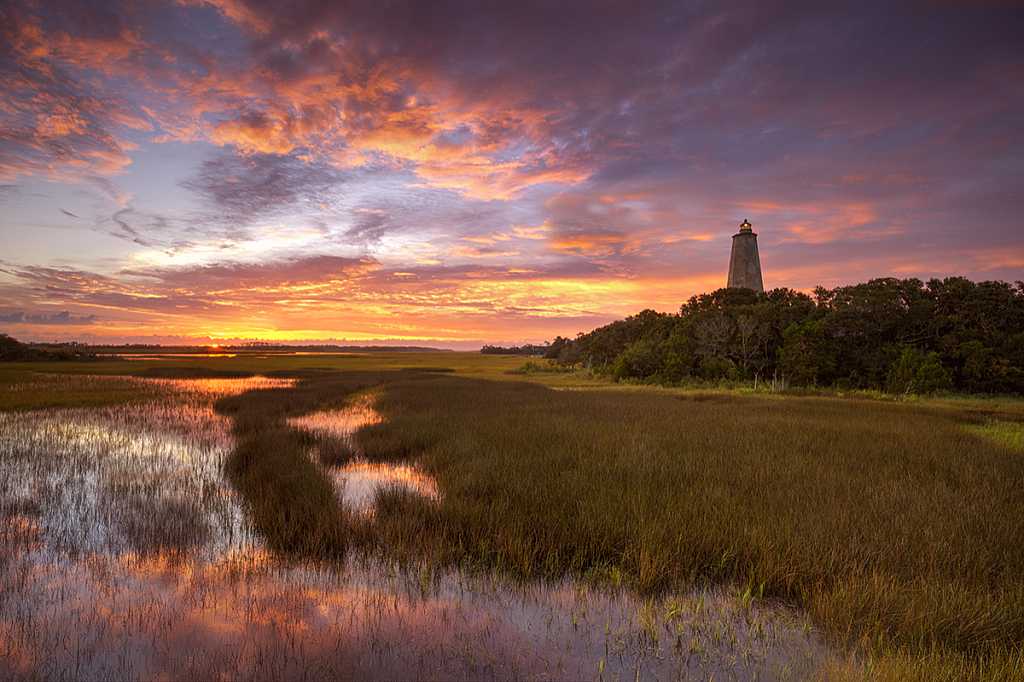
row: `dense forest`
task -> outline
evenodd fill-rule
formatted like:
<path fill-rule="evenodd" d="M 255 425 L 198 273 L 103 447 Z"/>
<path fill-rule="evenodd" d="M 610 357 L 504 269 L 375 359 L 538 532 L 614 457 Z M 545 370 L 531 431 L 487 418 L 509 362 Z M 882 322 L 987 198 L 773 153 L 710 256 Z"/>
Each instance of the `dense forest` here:
<path fill-rule="evenodd" d="M 772 382 L 776 386 L 822 386 L 843 389 L 874 389 L 897 393 L 927 393 L 949 390 L 964 392 L 1024 393 L 1024 283 L 1009 284 L 997 281 L 976 283 L 961 277 L 929 280 L 885 278 L 832 289 L 816 287 L 810 295 L 784 288 L 761 293 L 748 289 L 728 288 L 690 298 L 675 315 L 647 310 L 571 339 L 557 337 L 546 356 L 561 365 L 626 379 L 672 384 L 688 380 Z"/>

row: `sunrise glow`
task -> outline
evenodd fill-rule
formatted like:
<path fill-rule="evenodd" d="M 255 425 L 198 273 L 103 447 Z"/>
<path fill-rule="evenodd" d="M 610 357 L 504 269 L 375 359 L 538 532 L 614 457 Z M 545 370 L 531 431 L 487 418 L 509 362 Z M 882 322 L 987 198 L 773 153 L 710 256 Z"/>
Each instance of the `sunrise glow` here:
<path fill-rule="evenodd" d="M 1012 3 L 847 3 L 820 9 L 779 2 L 522 3 L 199 0 L 58 2 L 5 4 L 0 16 L 0 331 L 27 341 L 201 343 L 214 348 L 245 340 L 415 343 L 466 349 L 486 343 L 535 343 L 588 330 L 647 308 L 673 313 L 691 296 L 725 286 L 732 236 L 745 218 L 756 226 L 766 289 L 830 287 L 881 277 L 1024 280 L 1024 56 L 1019 39 L 1024 12 Z"/>

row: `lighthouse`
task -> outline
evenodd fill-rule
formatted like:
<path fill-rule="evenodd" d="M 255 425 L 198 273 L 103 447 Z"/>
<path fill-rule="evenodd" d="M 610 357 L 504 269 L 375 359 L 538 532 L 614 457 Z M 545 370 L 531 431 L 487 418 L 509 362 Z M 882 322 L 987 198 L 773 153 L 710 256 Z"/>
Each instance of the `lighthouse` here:
<path fill-rule="evenodd" d="M 748 288 L 758 292 L 764 292 L 757 243 L 757 235 L 752 232 L 752 225 L 745 219 L 740 227 L 740 231 L 733 237 L 727 287 L 735 287 Z"/>

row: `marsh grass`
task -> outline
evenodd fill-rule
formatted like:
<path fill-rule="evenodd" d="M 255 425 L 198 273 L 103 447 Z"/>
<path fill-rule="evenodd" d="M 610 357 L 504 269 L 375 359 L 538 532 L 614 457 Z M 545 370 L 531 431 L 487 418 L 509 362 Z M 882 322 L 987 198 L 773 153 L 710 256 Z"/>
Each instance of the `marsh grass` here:
<path fill-rule="evenodd" d="M 139 554 L 187 553 L 201 548 L 229 544 L 228 534 L 240 535 L 239 511 L 220 475 L 220 460 L 233 444 L 228 420 L 214 413 L 211 406 L 216 397 L 245 388 L 274 385 L 265 379 L 206 383 L 153 382 L 139 393 L 159 396 L 144 404 L 118 404 L 97 408 L 57 409 L 0 413 L 0 514 L 34 526 L 49 550 L 73 558 L 97 553 L 133 551 Z M 75 379 L 86 387 L 92 384 L 91 376 Z"/>
<path fill-rule="evenodd" d="M 855 646 L 868 666 L 839 656 L 820 679 L 1021 679 L 1024 618 L 1022 496 L 1024 457 L 971 429 L 1014 419 L 1018 408 L 986 408 L 982 415 L 956 404 L 887 402 L 634 387 L 626 390 L 552 391 L 531 383 L 471 379 L 410 371 L 345 371 L 286 368 L 277 374 L 296 383 L 261 387 L 217 401 L 218 412 L 229 418 L 235 444 L 224 466 L 267 545 L 278 557 L 312 559 L 319 567 L 339 567 L 346 550 L 356 546 L 415 581 L 421 600 L 435 591 L 442 566 L 457 569 L 450 575 L 513 576 L 527 585 L 556 584 L 568 575 L 613 590 L 629 588 L 654 601 L 671 590 L 724 589 L 753 631 L 734 620 L 701 619 L 680 607 L 638 608 L 628 627 L 611 624 L 593 643 L 607 650 L 595 677 L 632 677 L 648 669 L 628 660 L 677 656 L 678 671 L 722 678 L 714 656 L 753 656 L 744 643 L 767 627 L 756 609 L 779 602 L 800 606 L 835 644 Z M 191 540 L 172 524 L 147 523 L 134 530 L 75 492 L 93 484 L 74 473 L 93 466 L 72 457 L 49 463 L 71 473 L 57 488 L 47 483 L 29 498 L 20 471 L 31 462 L 30 448 L 4 453 L 3 518 L 13 529 L 0 591 L 0 608 L 33 584 L 18 557 L 57 532 L 69 537 L 95 523 L 102 532 L 117 527 L 131 549 L 150 543 L 159 562 L 205 542 L 200 523 Z M 387 421 L 362 427 L 354 444 L 368 458 L 383 462 L 414 458 L 438 480 L 443 494 L 436 501 L 393 487 L 377 492 L 373 521 L 351 515 L 332 494 L 326 468 L 308 455 L 319 444 L 287 419 L 345 406 L 370 389 Z M 330 677 L 350 671 L 353 659 L 315 651 L 307 664 L 304 640 L 288 623 L 309 621 L 311 611 L 282 615 L 280 641 L 249 649 L 249 659 L 186 662 L 179 672 L 195 680 L 220 669 L 256 679 Z M 494 649 L 445 639 L 426 659 L 447 677 L 515 677 L 520 670 L 495 663 L 512 661 L 514 650 Z M 164 476 L 109 478 L 98 494 L 115 501 L 117 515 L 152 497 L 152 518 L 189 517 L 194 510 L 151 495 L 176 484 Z M 91 671 L 133 670 L 103 656 L 117 636 L 93 641 Z M 125 623 L 135 622 L 130 601 L 127 613 L 117 604 L 99 606 L 89 632 L 108 632 L 111 607 Z M 39 518 L 61 504 L 67 518 L 86 513 L 65 529 L 41 528 Z M 199 499 L 221 499 L 207 472 L 186 486 Z M 819 679 L 819 674 L 786 662 L 776 679 Z M 370 636 L 371 661 L 403 645 Z M 33 638 L 31 608 L 17 607 L 20 636 Z M 113 392 L 113 402 L 151 389 L 127 383 Z M 262 611 L 239 639 L 244 646 L 263 626 Z M 77 669 L 27 667 L 26 679 Z M 255 607 L 244 599 L 219 607 L 234 614 Z M 531 670 L 554 676 L 570 674 L 561 664 Z M 211 635 L 224 631 L 223 616 L 212 615 Z M 238 574 L 253 581 L 267 569 L 261 568 Z M 376 602 L 363 600 L 354 610 L 372 611 Z M 44 652 L 53 642 L 39 639 L 35 648 Z M 752 674 L 764 678 L 764 658 Z M 422 636 L 415 628 L 397 637 Z M 91 440 L 80 441 L 88 459 Z M 566 656 L 572 643 L 553 651 Z"/>
<path fill-rule="evenodd" d="M 348 518 L 328 480 L 286 429 L 267 429 L 245 438 L 227 459 L 225 471 L 245 499 L 254 524 L 261 532 L 272 549 L 285 555 L 305 557 L 311 556 L 330 560 L 344 556 L 348 540 Z"/>
<path fill-rule="evenodd" d="M 324 466 L 330 468 L 340 467 L 348 464 L 358 457 L 358 453 L 352 443 L 346 439 L 333 438 L 328 436 L 320 436 L 313 439 L 313 448 L 320 463 Z"/>
<path fill-rule="evenodd" d="M 351 453 L 341 439 L 288 424 L 288 420 L 322 410 L 343 407 L 355 399 L 357 395 L 390 379 L 405 376 L 409 381 L 425 376 L 414 372 L 334 372 L 327 370 L 308 369 L 281 374 L 298 380 L 294 386 L 251 391 L 221 399 L 216 409 L 232 418 L 238 444 L 225 461 L 225 472 L 242 495 L 253 521 L 273 550 L 286 556 L 319 560 L 338 561 L 344 556 L 354 538 L 367 535 L 359 527 L 366 524 L 344 508 L 323 465 L 350 460 Z M 309 456 L 311 445 L 319 449 L 321 464 Z"/>
<path fill-rule="evenodd" d="M 100 407 L 132 403 L 138 404 L 155 399 L 159 394 L 153 387 L 132 377 L 118 376 L 79 376 L 63 374 L 47 374 L 0 366 L 0 412 L 37 410 L 51 408 Z"/>
<path fill-rule="evenodd" d="M 1024 455 L 1024 422 L 991 420 L 983 424 L 971 425 L 970 430 L 979 435 Z"/>
<path fill-rule="evenodd" d="M 551 578 L 573 572 L 598 580 L 615 575 L 646 594 L 680 584 L 719 583 L 749 585 L 757 595 L 787 600 L 807 610 L 835 642 L 856 646 L 868 655 L 978 661 L 978 665 L 1020 675 L 1018 653 L 1024 641 L 1024 515 L 1024 457 L 967 431 L 962 412 L 937 406 L 797 397 L 769 398 L 709 392 L 689 396 L 635 391 L 556 392 L 531 384 L 446 378 L 387 384 L 376 404 L 386 421 L 365 427 L 356 434 L 359 445 L 381 459 L 419 454 L 422 466 L 436 477 L 444 495 L 435 510 L 393 494 L 381 501 L 388 543 L 446 561 L 494 566 L 525 577 Z"/>

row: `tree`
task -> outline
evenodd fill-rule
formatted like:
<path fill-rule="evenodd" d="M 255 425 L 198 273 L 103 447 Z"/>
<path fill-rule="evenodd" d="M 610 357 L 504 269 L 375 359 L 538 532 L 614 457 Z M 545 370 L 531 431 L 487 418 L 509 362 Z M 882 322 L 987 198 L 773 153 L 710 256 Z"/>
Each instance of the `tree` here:
<path fill-rule="evenodd" d="M 658 351 L 662 358 L 658 373 L 663 380 L 672 383 L 677 383 L 691 375 L 695 364 L 695 356 L 692 350 L 693 343 L 690 338 L 678 332 L 674 333 L 659 346 Z"/>
<path fill-rule="evenodd" d="M 0 334 L 0 360 L 9 361 L 24 358 L 29 347 L 6 334 Z"/>
<path fill-rule="evenodd" d="M 808 320 L 790 325 L 783 334 L 783 344 L 779 351 L 779 368 L 788 379 L 795 384 L 812 385 L 832 380 L 836 365 L 836 349 L 824 319 Z"/>
<path fill-rule="evenodd" d="M 544 356 L 547 359 L 557 359 L 562 351 L 567 341 L 568 340 L 558 335 Z"/>
<path fill-rule="evenodd" d="M 924 354 L 909 346 L 904 346 L 899 359 L 893 364 L 888 373 L 887 380 L 887 388 L 890 393 L 899 394 L 919 393 L 926 394 L 953 388 L 953 382 L 948 372 L 943 366 L 937 353 L 933 352 Z"/>
<path fill-rule="evenodd" d="M 644 379 L 654 374 L 660 366 L 661 359 L 657 351 L 657 346 L 652 338 L 646 337 L 634 343 L 629 344 L 616 361 L 614 371 L 615 379 L 634 377 Z"/>
<path fill-rule="evenodd" d="M 724 314 L 720 314 L 709 318 L 698 325 L 695 336 L 696 344 L 695 353 L 698 358 L 703 361 L 714 359 L 722 360 L 727 359 L 729 348 L 736 332 L 736 323 L 732 318 Z"/>

